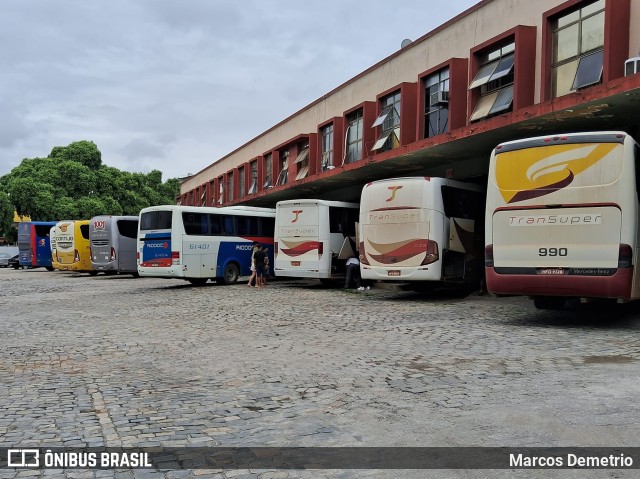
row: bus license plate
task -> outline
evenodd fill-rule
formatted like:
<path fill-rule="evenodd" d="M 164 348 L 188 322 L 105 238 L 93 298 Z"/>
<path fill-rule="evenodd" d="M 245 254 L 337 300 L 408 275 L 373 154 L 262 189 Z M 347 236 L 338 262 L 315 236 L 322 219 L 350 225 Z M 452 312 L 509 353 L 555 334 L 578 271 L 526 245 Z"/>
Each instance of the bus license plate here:
<path fill-rule="evenodd" d="M 291 266 L 300 266 L 301 262 L 299 261 L 291 261 Z"/>
<path fill-rule="evenodd" d="M 388 270 L 388 276 L 392 276 L 396 277 L 397 276 L 401 276 L 401 272 L 398 270 Z"/>
<path fill-rule="evenodd" d="M 565 273 L 564 269 L 562 268 L 543 268 L 545 269 L 540 269 L 538 270 L 538 274 L 543 275 L 564 275 Z"/>

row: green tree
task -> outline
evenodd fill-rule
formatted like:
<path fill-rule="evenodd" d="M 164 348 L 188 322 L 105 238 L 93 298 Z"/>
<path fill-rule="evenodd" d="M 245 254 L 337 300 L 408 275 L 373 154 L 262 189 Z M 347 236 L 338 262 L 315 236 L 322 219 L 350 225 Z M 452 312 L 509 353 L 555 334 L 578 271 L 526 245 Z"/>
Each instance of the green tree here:
<path fill-rule="evenodd" d="M 54 147 L 49 155 L 50 158 L 75 161 L 93 170 L 97 170 L 102 165 L 101 152 L 93 141 L 82 141 L 74 142 L 65 147 Z"/>
<path fill-rule="evenodd" d="M 28 215 L 34 220 L 62 220 L 85 219 L 99 215 L 138 215 L 141 208 L 161 204 L 172 204 L 181 187 L 178 179 L 171 179 L 162 184 L 162 173 L 156 169 L 146 174 L 127 172 L 102 164 L 101 153 L 92 141 L 77 141 L 65 147 L 55 146 L 47 158 L 26 158 L 7 175 L 0 177 L 0 235 L 11 234 L 14 208 L 19 214 Z"/>

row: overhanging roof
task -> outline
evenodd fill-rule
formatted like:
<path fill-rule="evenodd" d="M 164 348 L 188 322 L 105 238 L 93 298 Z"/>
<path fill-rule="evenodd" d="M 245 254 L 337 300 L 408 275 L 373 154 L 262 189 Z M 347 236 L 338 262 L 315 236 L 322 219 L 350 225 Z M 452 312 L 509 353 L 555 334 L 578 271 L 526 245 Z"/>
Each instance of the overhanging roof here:
<path fill-rule="evenodd" d="M 316 198 L 358 202 L 362 187 L 370 181 L 399 176 L 449 176 L 456 179 L 473 179 L 484 181 L 487 174 L 490 154 L 494 147 L 503 142 L 541 135 L 603 130 L 622 130 L 635 134 L 640 132 L 640 74 L 615 80 L 546 102 L 527 107 L 460 128 L 451 132 L 378 154 L 354 163 L 340 166 L 319 175 L 313 175 L 300 181 L 269 189 L 234 204 L 273 207 L 277 201 L 301 198 Z"/>

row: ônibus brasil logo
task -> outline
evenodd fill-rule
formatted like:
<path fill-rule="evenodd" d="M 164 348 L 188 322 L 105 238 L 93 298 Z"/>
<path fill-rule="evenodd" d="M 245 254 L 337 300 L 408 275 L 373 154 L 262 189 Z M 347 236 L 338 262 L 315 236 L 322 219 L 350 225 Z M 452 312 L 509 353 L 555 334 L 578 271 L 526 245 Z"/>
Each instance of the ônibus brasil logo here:
<path fill-rule="evenodd" d="M 388 202 L 393 201 L 395 198 L 397 190 L 401 189 L 404 187 L 402 186 L 391 186 L 387 188 L 390 190 L 391 190 L 391 196 L 385 201 Z"/>
<path fill-rule="evenodd" d="M 293 223 L 297 222 L 300 214 L 301 212 L 302 214 L 303 210 L 293 210 L 292 212 L 295 216 L 291 223 Z"/>

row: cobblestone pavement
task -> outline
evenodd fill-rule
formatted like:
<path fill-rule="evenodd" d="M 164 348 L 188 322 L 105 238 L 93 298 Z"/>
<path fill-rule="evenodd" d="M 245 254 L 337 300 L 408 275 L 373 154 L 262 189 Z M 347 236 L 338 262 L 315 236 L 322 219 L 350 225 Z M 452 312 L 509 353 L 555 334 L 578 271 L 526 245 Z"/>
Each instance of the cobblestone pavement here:
<path fill-rule="evenodd" d="M 421 296 L 415 293 L 378 289 L 362 292 L 324 289 L 314 282 L 277 281 L 262 290 L 239 285 L 192 287 L 183 281 L 8 269 L 0 270 L 0 447 L 111 446 L 639 446 L 640 305 L 579 308 L 560 312 L 537 311 L 527 299 L 471 295 L 466 298 Z M 0 470 L 0 477 L 137 478 L 157 477 L 258 478 L 262 479 L 332 477 L 346 478 L 483 477 L 637 477 L 635 471 L 608 470 L 432 471 L 382 470 L 308 471 L 194 470 L 97 470 Z"/>

